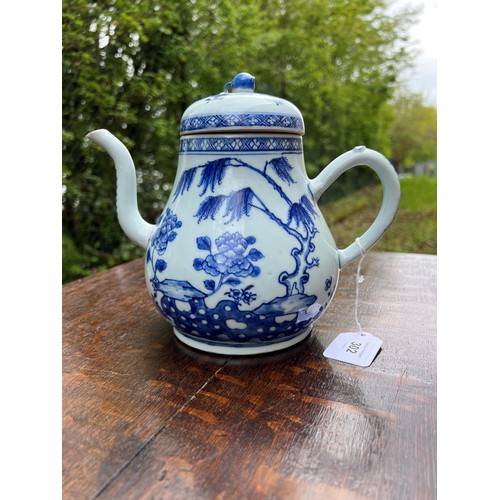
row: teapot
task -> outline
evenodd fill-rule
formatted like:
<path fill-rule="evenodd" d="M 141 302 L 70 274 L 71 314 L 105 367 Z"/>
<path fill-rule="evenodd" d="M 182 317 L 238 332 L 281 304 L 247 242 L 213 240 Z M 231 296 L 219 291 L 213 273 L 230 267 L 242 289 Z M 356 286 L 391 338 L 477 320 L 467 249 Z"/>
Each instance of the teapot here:
<path fill-rule="evenodd" d="M 379 240 L 395 217 L 400 200 L 400 184 L 394 168 L 384 156 L 363 146 L 358 146 L 335 159 L 313 179 L 308 178 L 304 164 L 302 138 L 305 132 L 303 118 L 297 107 L 285 99 L 255 92 L 255 78 L 247 73 L 239 73 L 219 94 L 199 100 L 187 108 L 181 119 L 178 168 L 170 196 L 157 224 L 150 224 L 140 216 L 137 204 L 135 164 L 124 144 L 104 128 L 91 132 L 86 136 L 107 151 L 114 161 L 117 174 L 117 214 L 120 225 L 130 239 L 145 249 L 145 274 L 147 288 L 157 309 L 172 325 L 176 337 L 188 346 L 208 352 L 226 355 L 241 355 L 265 353 L 287 348 L 303 340 L 310 334 L 313 324 L 326 310 L 333 298 L 339 279 L 339 271 L 358 258 Z M 375 171 L 383 186 L 383 198 L 379 212 L 371 226 L 351 244 L 342 250 L 338 248 L 318 206 L 319 197 L 345 170 L 365 164 Z"/>

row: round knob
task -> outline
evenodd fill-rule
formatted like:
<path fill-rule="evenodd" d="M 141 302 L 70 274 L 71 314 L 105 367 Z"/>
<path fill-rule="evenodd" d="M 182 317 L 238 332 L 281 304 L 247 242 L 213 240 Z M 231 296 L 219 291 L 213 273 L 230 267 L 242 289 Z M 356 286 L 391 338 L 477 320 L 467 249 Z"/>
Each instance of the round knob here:
<path fill-rule="evenodd" d="M 233 92 L 253 92 L 255 87 L 255 77 L 254 77 L 248 73 L 240 73 L 235 76 L 231 83 L 231 87 Z"/>

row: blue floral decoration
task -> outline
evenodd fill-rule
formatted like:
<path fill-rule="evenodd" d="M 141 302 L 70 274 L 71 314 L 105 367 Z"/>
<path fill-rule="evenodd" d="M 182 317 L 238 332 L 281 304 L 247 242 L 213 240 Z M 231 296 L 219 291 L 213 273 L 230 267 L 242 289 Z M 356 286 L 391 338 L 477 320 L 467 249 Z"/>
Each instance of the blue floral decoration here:
<path fill-rule="evenodd" d="M 331 288 L 333 279 L 331 276 L 325 280 L 325 291 L 327 291 Z"/>
<path fill-rule="evenodd" d="M 241 278 L 250 276 L 255 277 L 260 274 L 260 268 L 252 263 L 264 257 L 261 252 L 253 248 L 246 254 L 247 248 L 257 240 L 252 236 L 245 238 L 239 232 L 231 233 L 227 232 L 215 239 L 216 251 L 212 253 L 212 246 L 210 238 L 205 236 L 197 238 L 197 243 L 198 249 L 211 251 L 205 259 L 198 258 L 194 260 L 193 265 L 196 270 L 203 271 L 212 276 L 221 276 L 224 280 L 224 282 L 235 285 L 241 282 L 236 279 L 230 280 L 224 279 L 230 276 Z"/>
<path fill-rule="evenodd" d="M 167 248 L 177 237 L 177 230 L 183 225 L 171 208 L 166 210 L 153 234 L 147 254 L 147 262 L 151 264 L 152 275 L 150 280 L 154 302 L 162 313 L 176 325 L 177 331 L 190 338 L 204 342 L 230 343 L 236 345 L 247 344 L 276 343 L 301 333 L 314 321 L 314 317 L 298 314 L 318 302 L 318 296 L 306 292 L 310 269 L 320 266 L 319 257 L 315 256 L 315 245 L 313 241 L 318 232 L 316 225 L 317 209 L 312 192 L 304 193 L 298 200 L 289 198 L 282 186 L 294 184 L 293 167 L 286 156 L 281 155 L 269 160 L 259 167 L 248 163 L 237 157 L 222 157 L 188 169 L 183 172 L 173 194 L 174 200 L 192 190 L 197 189 L 200 201 L 193 211 L 193 215 L 198 224 L 217 220 L 227 224 L 238 222 L 256 212 L 268 217 L 276 227 L 288 234 L 295 242 L 290 252 L 291 261 L 288 270 L 276 268 L 278 283 L 284 287 L 283 293 L 265 302 L 260 301 L 256 308 L 253 303 L 259 299 L 251 279 L 262 274 L 257 262 L 265 257 L 255 246 L 256 236 L 243 236 L 239 231 L 219 233 L 210 237 L 205 233 L 195 238 L 196 248 L 203 253 L 192 260 L 193 269 L 203 274 L 202 283 L 193 285 L 190 281 L 176 279 L 163 272 L 167 269 Z M 255 186 L 242 186 L 236 191 L 223 192 L 220 188 L 229 170 L 245 169 L 262 178 L 282 199 L 283 217 L 278 216 L 266 203 Z M 324 287 L 329 297 L 333 293 L 334 283 L 331 275 L 325 281 Z M 212 297 L 218 293 L 219 300 L 215 305 Z M 262 151 L 257 145 L 252 150 Z"/>
<path fill-rule="evenodd" d="M 230 298 L 239 305 L 243 303 L 248 304 L 248 305 L 256 299 L 256 294 L 249 291 L 254 285 L 250 285 L 243 289 L 232 288 L 224 294 Z"/>
<path fill-rule="evenodd" d="M 171 209 L 167 209 L 152 237 L 152 247 L 161 255 L 165 253 L 168 243 L 174 241 L 177 235 L 175 229 L 181 228 L 182 223 L 172 211 Z"/>

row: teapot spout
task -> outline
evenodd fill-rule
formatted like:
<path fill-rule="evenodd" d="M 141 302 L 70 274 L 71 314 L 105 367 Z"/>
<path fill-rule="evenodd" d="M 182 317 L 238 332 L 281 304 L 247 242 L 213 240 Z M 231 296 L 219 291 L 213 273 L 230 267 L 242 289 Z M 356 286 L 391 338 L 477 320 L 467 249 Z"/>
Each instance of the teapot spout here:
<path fill-rule="evenodd" d="M 102 146 L 115 162 L 117 177 L 117 193 L 116 200 L 118 220 L 121 227 L 127 236 L 135 243 L 145 249 L 152 233 L 156 226 L 145 221 L 141 216 L 138 209 L 137 200 L 137 188 L 135 167 L 133 161 L 129 152 L 123 143 L 108 131 L 104 129 L 100 129 L 89 133 L 87 137 L 98 145 Z"/>

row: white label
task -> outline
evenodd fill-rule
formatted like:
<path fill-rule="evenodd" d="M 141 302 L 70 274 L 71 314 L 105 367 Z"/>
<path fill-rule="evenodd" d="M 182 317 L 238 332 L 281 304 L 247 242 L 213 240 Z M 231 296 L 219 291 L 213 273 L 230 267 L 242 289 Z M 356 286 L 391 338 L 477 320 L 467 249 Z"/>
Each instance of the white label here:
<path fill-rule="evenodd" d="M 339 334 L 323 353 L 325 357 L 333 359 L 362 367 L 366 367 L 370 366 L 382 345 L 382 341 L 371 334 L 365 332 L 361 333 L 357 332 L 346 332 Z"/>

